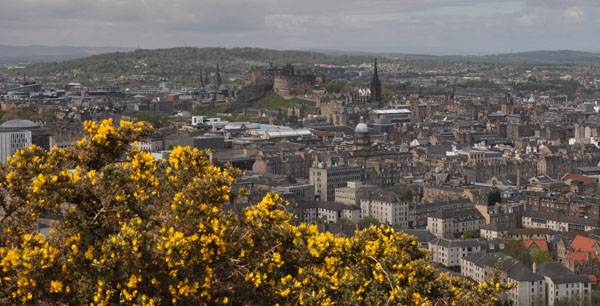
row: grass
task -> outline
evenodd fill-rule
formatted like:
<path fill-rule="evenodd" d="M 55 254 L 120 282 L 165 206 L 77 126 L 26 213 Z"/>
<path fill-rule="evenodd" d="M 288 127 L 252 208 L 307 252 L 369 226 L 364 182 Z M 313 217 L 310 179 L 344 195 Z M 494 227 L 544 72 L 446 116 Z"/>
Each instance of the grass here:
<path fill-rule="evenodd" d="M 316 103 L 312 101 L 296 98 L 286 99 L 276 93 L 272 91 L 268 93 L 253 106 L 257 108 L 273 109 L 272 110 L 278 109 L 285 108 L 291 105 L 298 104 L 315 105 Z"/>
<path fill-rule="evenodd" d="M 209 117 L 215 117 L 220 113 L 225 113 L 227 110 L 229 106 L 228 104 L 223 104 L 221 105 L 217 105 L 214 109 L 208 106 L 199 106 L 201 105 L 196 106 L 192 112 L 192 115 L 199 115 Z"/>

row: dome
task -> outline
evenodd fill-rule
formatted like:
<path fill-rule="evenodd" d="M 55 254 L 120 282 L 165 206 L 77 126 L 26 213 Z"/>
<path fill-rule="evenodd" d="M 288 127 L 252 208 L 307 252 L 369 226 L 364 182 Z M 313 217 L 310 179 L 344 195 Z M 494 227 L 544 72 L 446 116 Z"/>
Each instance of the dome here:
<path fill-rule="evenodd" d="M 35 123 L 29 120 L 17 119 L 13 119 L 15 120 L 10 120 L 0 125 L 0 128 L 5 129 L 22 129 L 33 128 L 37 128 L 40 126 Z"/>
<path fill-rule="evenodd" d="M 529 104 L 530 103 L 535 103 L 536 101 L 535 97 L 534 96 L 533 92 L 531 92 L 530 98 L 527 100 Z"/>
<path fill-rule="evenodd" d="M 368 133 L 369 129 L 367 125 L 365 123 L 361 122 L 356 126 L 355 131 L 355 132 L 364 133 Z"/>

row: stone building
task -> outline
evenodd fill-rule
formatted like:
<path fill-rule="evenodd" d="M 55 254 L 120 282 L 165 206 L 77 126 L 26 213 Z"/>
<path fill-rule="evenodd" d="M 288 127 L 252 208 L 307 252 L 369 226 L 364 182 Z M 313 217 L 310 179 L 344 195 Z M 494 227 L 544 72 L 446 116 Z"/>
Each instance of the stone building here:
<path fill-rule="evenodd" d="M 454 240 L 441 238 L 437 238 L 428 243 L 428 248 L 431 252 L 433 262 L 441 264 L 456 271 L 460 269 L 461 259 L 468 255 L 482 251 L 482 242 L 478 239 Z"/>
<path fill-rule="evenodd" d="M 516 285 L 506 294 L 501 295 L 500 298 L 511 302 L 516 306 L 542 306 L 547 305 L 546 300 L 546 282 L 543 276 L 535 273 L 519 261 L 509 257 L 501 257 L 480 252 L 468 255 L 461 259 L 461 275 L 472 279 L 477 282 L 485 282 L 491 279 L 494 275 L 494 270 L 498 261 L 502 260 L 501 273 L 501 280 L 507 283 Z"/>
<path fill-rule="evenodd" d="M 365 177 L 365 169 L 361 167 L 345 166 L 346 165 L 338 166 L 326 166 L 322 162 L 319 167 L 311 167 L 309 171 L 309 182 L 314 185 L 315 191 L 315 195 L 320 197 L 321 201 L 333 201 L 335 198 L 335 189 L 338 188 L 347 186 L 347 182 L 352 181 L 364 181 Z"/>
<path fill-rule="evenodd" d="M 391 191 L 379 191 L 370 193 L 360 200 L 361 214 L 362 217 L 373 217 L 383 223 L 390 225 L 396 225 L 404 228 L 408 228 L 414 226 L 414 210 L 411 209 L 411 205 L 406 201 L 402 200 L 397 194 Z"/>
<path fill-rule="evenodd" d="M 273 81 L 273 90 L 277 93 L 284 96 L 292 96 L 297 95 L 312 94 L 312 91 L 316 82 L 316 76 L 313 74 L 296 74 L 292 65 L 288 64 L 279 71 L 275 73 Z"/>
<path fill-rule="evenodd" d="M 429 216 L 427 223 L 427 229 L 435 235 L 444 238 L 449 238 L 449 239 L 458 237 L 466 231 L 479 230 L 485 223 L 485 219 L 477 209 L 466 209 L 468 210 L 452 211 L 439 211 Z"/>
<path fill-rule="evenodd" d="M 555 302 L 563 298 L 576 299 L 583 305 L 589 305 L 591 302 L 591 294 L 592 290 L 589 278 L 585 276 L 576 274 L 560 264 L 556 262 L 546 262 L 537 267 L 535 272 L 540 275 L 544 276 L 547 285 L 546 289 L 548 293 L 547 305 L 555 305 Z"/>
<path fill-rule="evenodd" d="M 312 158 L 310 154 L 305 152 L 291 152 L 282 150 L 278 152 L 263 150 L 256 155 L 256 159 L 252 167 L 252 171 L 285 175 L 294 178 L 308 178 L 310 166 L 312 165 Z"/>

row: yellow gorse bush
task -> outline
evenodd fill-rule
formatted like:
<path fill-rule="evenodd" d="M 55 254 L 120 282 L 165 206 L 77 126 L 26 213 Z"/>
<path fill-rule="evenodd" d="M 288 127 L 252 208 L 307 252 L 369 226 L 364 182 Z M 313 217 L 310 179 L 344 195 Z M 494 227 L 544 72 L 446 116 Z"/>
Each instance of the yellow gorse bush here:
<path fill-rule="evenodd" d="M 318 232 L 316 225 L 291 225 L 292 215 L 284 210 L 285 202 L 274 194 L 267 194 L 261 202 L 247 208 L 237 215 L 227 209 L 229 203 L 242 195 L 233 188 L 240 170 L 215 168 L 208 160 L 207 152 L 180 147 L 174 148 L 168 160 L 155 161 L 151 155 L 132 148 L 131 143 L 152 132 L 148 124 L 123 121 L 115 127 L 110 119 L 99 123 L 89 122 L 84 123 L 85 137 L 72 146 L 47 152 L 34 146 L 18 151 L 0 170 L 0 304 L 63 305 L 213 305 L 218 304 L 247 305 L 382 305 L 492 305 L 498 303 L 498 295 L 510 288 L 496 279 L 484 284 L 475 284 L 443 274 L 435 276 L 427 251 L 418 248 L 414 238 L 385 227 L 371 227 L 348 238 Z M 35 233 L 36 221 L 45 216 L 59 216 L 48 236 Z"/>

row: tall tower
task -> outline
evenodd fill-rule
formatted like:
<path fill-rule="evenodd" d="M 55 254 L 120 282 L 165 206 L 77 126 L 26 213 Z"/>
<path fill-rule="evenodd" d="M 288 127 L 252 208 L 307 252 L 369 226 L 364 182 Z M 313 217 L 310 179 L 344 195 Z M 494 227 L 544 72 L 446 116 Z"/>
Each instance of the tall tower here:
<path fill-rule="evenodd" d="M 210 81 L 209 78 L 209 74 L 207 70 L 205 72 L 204 84 L 207 85 L 209 85 Z"/>
<path fill-rule="evenodd" d="M 370 85 L 370 103 L 377 103 L 379 107 L 380 106 L 382 105 L 383 100 L 382 95 L 381 82 L 378 75 L 377 59 L 375 58 L 374 66 L 374 70 Z"/>
<path fill-rule="evenodd" d="M 200 87 L 203 88 L 205 87 L 204 77 L 201 71 L 200 74 Z"/>
<path fill-rule="evenodd" d="M 221 78 L 220 71 L 218 63 L 217 62 L 216 70 L 215 83 L 217 87 L 217 90 L 221 85 L 222 80 Z"/>

